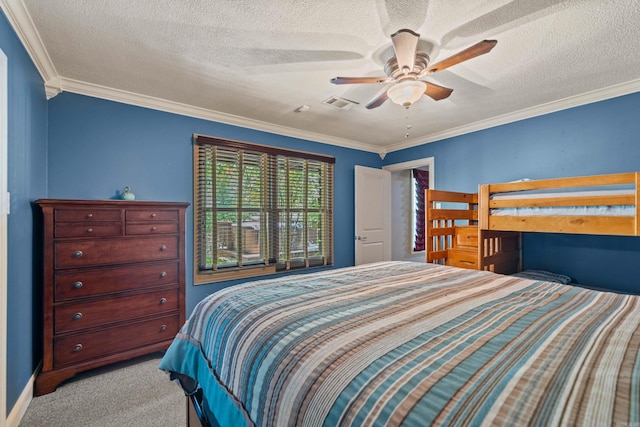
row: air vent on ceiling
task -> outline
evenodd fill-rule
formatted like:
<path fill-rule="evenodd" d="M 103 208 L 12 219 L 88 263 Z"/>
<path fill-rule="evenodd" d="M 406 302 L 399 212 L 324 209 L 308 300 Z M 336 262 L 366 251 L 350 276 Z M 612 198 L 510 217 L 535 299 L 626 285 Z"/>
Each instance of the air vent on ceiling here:
<path fill-rule="evenodd" d="M 339 109 L 344 110 L 351 108 L 354 105 L 358 105 L 359 103 L 354 101 L 343 98 L 333 96 L 323 101 L 323 104 Z"/>

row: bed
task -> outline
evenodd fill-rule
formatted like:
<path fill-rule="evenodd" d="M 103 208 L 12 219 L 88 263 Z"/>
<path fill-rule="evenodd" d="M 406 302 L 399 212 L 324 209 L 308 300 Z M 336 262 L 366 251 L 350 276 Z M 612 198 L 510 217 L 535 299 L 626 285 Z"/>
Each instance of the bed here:
<path fill-rule="evenodd" d="M 607 293 L 560 284 L 425 263 L 385 262 L 247 283 L 219 290 L 199 303 L 161 361 L 160 367 L 179 380 L 189 394 L 199 390 L 205 415 L 225 426 L 397 426 L 456 425 L 638 425 L 640 421 L 640 296 Z"/>
<path fill-rule="evenodd" d="M 521 232 L 537 232 L 629 236 L 640 236 L 640 172 L 538 180 L 520 180 L 516 182 L 479 185 L 479 193 L 465 193 L 437 190 L 426 190 L 426 261 L 447 265 L 511 274 L 521 269 Z"/>

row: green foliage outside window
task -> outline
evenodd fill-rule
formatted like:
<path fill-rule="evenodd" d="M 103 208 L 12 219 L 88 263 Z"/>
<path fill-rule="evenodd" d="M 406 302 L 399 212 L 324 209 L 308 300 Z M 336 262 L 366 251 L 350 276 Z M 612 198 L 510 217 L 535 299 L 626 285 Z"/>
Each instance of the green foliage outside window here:
<path fill-rule="evenodd" d="M 285 269 L 332 263 L 331 238 L 327 238 L 332 231 L 332 199 L 333 165 L 326 162 L 234 148 L 207 145 L 199 149 L 198 197 L 199 239 L 198 264 L 200 270 L 216 270 L 232 267 L 236 268 L 256 264 L 276 264 L 279 269 Z"/>

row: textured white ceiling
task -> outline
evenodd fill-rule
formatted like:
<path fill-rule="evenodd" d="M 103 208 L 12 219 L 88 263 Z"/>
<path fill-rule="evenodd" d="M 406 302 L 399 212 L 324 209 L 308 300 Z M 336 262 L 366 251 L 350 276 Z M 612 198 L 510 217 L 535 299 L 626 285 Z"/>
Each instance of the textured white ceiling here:
<path fill-rule="evenodd" d="M 31 48 L 41 62 L 50 64 L 47 84 L 61 90 L 90 93 L 147 105 L 152 101 L 160 108 L 183 108 L 187 112 L 224 121 L 332 143 L 385 152 L 510 119 L 558 109 L 576 99 L 586 102 L 591 98 L 579 96 L 621 84 L 627 92 L 638 91 L 640 78 L 640 5 L 638 0 L 309 0 L 20 0 L 2 0 L 3 9 L 10 11 L 26 7 L 43 49 Z M 335 76 L 384 76 L 382 66 L 391 45 L 389 36 L 402 27 L 418 31 L 434 63 L 485 39 L 498 39 L 498 45 L 490 52 L 424 79 L 454 89 L 450 98 L 436 102 L 426 96 L 407 110 L 388 101 L 377 109 L 367 110 L 364 106 L 384 89 L 381 85 L 333 85 L 328 81 Z M 331 96 L 346 98 L 360 103 L 347 110 L 338 110 L 321 103 Z M 15 25 L 28 27 L 28 20 L 14 12 Z M 307 104 L 310 110 L 296 114 L 295 108 Z"/>

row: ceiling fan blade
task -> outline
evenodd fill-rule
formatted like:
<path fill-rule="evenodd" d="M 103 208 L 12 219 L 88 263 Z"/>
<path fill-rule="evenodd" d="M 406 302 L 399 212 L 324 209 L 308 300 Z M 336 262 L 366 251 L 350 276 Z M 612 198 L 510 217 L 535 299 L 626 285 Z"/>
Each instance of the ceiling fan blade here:
<path fill-rule="evenodd" d="M 391 82 L 396 80 L 389 77 L 335 77 L 330 80 L 331 83 L 336 84 L 348 84 L 371 83 L 377 83 L 382 84 Z"/>
<path fill-rule="evenodd" d="M 367 104 L 365 108 L 370 109 L 376 108 L 383 104 L 388 98 L 387 92 L 386 90 L 383 92 L 376 98 Z"/>
<path fill-rule="evenodd" d="M 452 56 L 426 68 L 422 74 L 432 74 L 443 70 L 457 64 L 484 54 L 490 52 L 497 43 L 497 40 L 484 40 Z"/>
<path fill-rule="evenodd" d="M 392 35 L 391 37 L 399 70 L 406 74 L 413 71 L 417 47 L 420 35 L 419 34 L 407 29 L 401 29 Z"/>
<path fill-rule="evenodd" d="M 426 81 L 427 86 L 424 93 L 428 96 L 437 101 L 444 99 L 450 96 L 453 91 L 454 90 L 449 88 L 443 87 Z"/>

